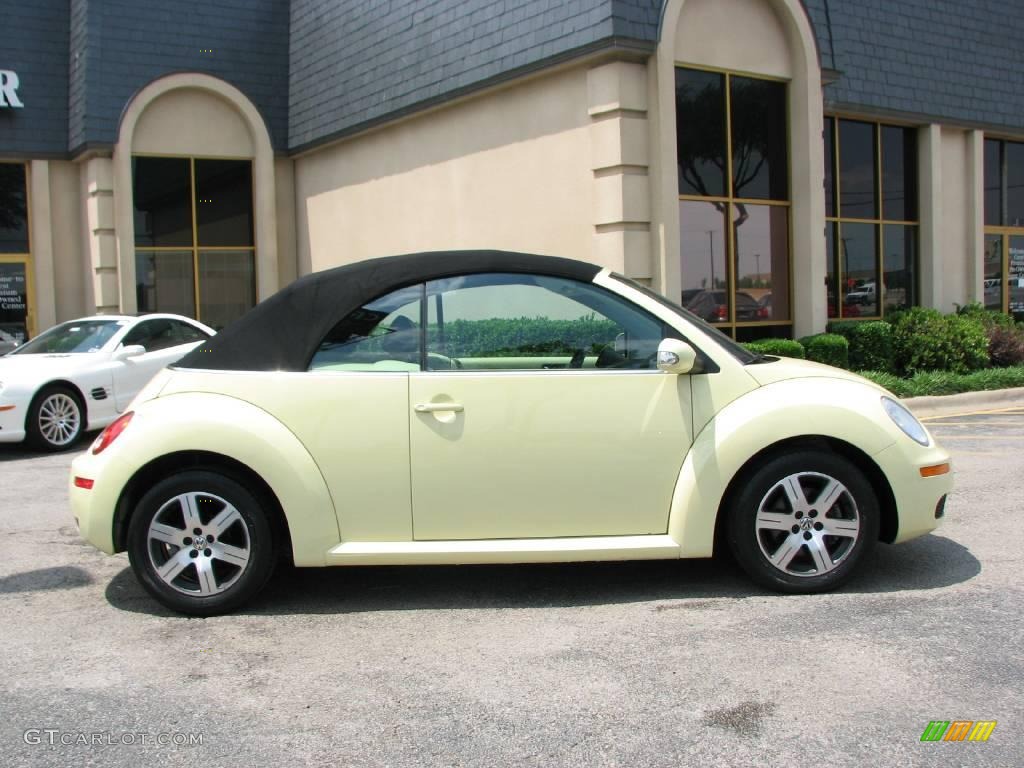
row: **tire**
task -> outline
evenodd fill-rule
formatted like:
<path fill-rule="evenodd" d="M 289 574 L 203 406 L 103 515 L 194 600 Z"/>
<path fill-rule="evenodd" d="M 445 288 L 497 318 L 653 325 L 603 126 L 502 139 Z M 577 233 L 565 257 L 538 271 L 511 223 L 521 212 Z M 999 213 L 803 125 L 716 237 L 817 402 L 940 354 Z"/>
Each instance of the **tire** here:
<path fill-rule="evenodd" d="M 212 616 L 230 612 L 255 597 L 269 580 L 277 559 L 277 546 L 267 504 L 232 478 L 211 471 L 191 470 L 163 479 L 143 496 L 134 510 L 129 524 L 127 549 L 132 568 L 143 587 L 161 604 L 175 611 L 196 616 Z"/>
<path fill-rule="evenodd" d="M 878 539 L 880 516 L 878 502 L 870 483 L 856 466 L 839 455 L 825 452 L 802 450 L 792 454 L 775 456 L 743 478 L 728 510 L 728 539 L 732 553 L 743 570 L 758 584 L 779 592 L 808 594 L 833 590 L 847 581 Z"/>
<path fill-rule="evenodd" d="M 79 439 L 85 428 L 85 410 L 77 393 L 67 387 L 56 385 L 52 385 L 43 388 L 35 397 L 30 406 L 26 421 L 26 437 L 30 446 L 41 451 L 54 452 L 70 449 Z"/>

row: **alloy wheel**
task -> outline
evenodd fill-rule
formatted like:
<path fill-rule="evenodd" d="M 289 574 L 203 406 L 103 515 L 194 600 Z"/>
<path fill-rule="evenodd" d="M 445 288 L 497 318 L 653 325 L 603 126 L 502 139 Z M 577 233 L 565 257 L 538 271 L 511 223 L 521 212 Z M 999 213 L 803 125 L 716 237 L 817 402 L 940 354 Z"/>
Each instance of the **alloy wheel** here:
<path fill-rule="evenodd" d="M 69 395 L 63 392 L 57 392 L 45 398 L 40 405 L 37 418 L 40 435 L 51 445 L 57 447 L 63 447 L 72 443 L 77 437 L 81 428 L 81 414 L 77 402 Z"/>

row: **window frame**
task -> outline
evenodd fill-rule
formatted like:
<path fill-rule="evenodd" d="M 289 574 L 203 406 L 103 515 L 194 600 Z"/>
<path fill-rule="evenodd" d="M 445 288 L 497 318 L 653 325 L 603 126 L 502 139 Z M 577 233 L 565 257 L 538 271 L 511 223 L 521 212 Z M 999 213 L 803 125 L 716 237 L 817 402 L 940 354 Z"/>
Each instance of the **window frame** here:
<path fill-rule="evenodd" d="M 827 293 L 829 286 L 827 274 L 830 265 L 826 264 L 826 317 L 828 322 L 866 321 L 881 320 L 885 318 L 885 304 L 883 296 L 885 267 L 885 228 L 890 225 L 915 228 L 913 265 L 914 299 L 908 306 L 919 306 L 921 297 L 921 221 L 920 162 L 915 158 L 917 182 L 915 193 L 917 197 L 917 220 L 887 219 L 885 213 L 883 147 L 883 128 L 914 129 L 916 125 L 909 122 L 892 121 L 839 112 L 825 112 L 823 124 L 823 140 L 828 129 L 827 120 L 832 119 L 832 156 L 831 160 L 832 188 L 822 189 L 825 196 L 831 191 L 834 215 L 829 216 L 826 204 L 825 217 L 825 240 L 835 235 L 835 241 L 832 245 L 836 268 L 833 276 L 836 300 L 836 316 L 828 315 Z M 873 129 L 876 208 L 877 216 L 869 218 L 846 217 L 842 216 L 841 187 L 841 160 L 840 121 L 849 121 L 871 125 Z M 841 251 L 846 247 L 842 234 L 843 223 L 851 225 L 871 224 L 875 231 L 875 252 L 876 268 L 874 276 L 877 314 L 869 315 L 844 316 L 844 262 Z M 915 135 L 914 152 L 918 152 L 919 146 Z M 826 165 L 831 159 L 825 156 Z"/>
<path fill-rule="evenodd" d="M 729 317 L 725 322 L 713 323 L 714 327 L 735 341 L 738 329 L 751 328 L 781 329 L 789 327 L 791 336 L 793 324 L 794 271 L 793 266 L 793 217 L 792 140 L 790 79 L 758 73 L 674 61 L 673 74 L 680 69 L 724 75 L 725 134 L 726 144 L 725 195 L 709 195 L 679 194 L 677 183 L 677 202 L 705 202 L 724 206 L 723 214 L 726 242 L 726 264 Z M 785 88 L 787 200 L 734 197 L 734 185 L 732 111 L 732 95 L 731 80 L 733 76 L 784 84 Z M 784 208 L 787 213 L 787 289 L 789 297 L 789 318 L 784 320 L 737 321 L 735 296 L 737 292 L 735 238 L 735 229 L 733 225 L 733 207 L 737 204 L 752 206 L 770 206 Z M 680 276 L 685 270 L 680 247 L 679 260 Z M 679 114 L 673 104 L 674 122 L 678 125 Z"/>
<path fill-rule="evenodd" d="M 190 252 L 192 257 L 192 291 L 194 306 L 194 319 L 203 322 L 200 286 L 200 255 L 205 252 L 246 252 L 251 256 L 253 272 L 252 287 L 255 305 L 259 299 L 259 274 L 256 247 L 256 213 L 257 209 L 254 168 L 254 159 L 250 157 L 189 155 L 158 153 L 133 152 L 131 158 L 151 158 L 187 160 L 189 164 L 189 178 L 191 245 L 169 246 L 138 246 L 133 236 L 133 247 L 136 265 L 138 254 L 153 254 L 158 257 L 161 252 Z M 252 214 L 252 244 L 245 246 L 204 246 L 199 243 L 198 232 L 198 205 L 196 175 L 196 161 L 208 161 L 235 161 L 248 163 L 250 176 L 250 202 Z M 133 215 L 135 210 L 133 195 L 132 205 Z M 133 165 L 133 189 L 135 171 Z M 157 309 L 149 311 L 161 311 Z"/>

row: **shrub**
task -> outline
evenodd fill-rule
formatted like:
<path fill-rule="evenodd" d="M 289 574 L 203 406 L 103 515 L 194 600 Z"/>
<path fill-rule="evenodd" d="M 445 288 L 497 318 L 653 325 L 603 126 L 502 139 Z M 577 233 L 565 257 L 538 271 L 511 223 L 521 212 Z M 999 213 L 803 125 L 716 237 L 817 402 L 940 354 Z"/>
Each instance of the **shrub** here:
<path fill-rule="evenodd" d="M 824 333 L 801 338 L 800 343 L 804 348 L 808 359 L 836 367 L 847 368 L 849 364 L 849 344 L 845 336 L 829 333 Z"/>
<path fill-rule="evenodd" d="M 919 373 L 908 379 L 902 379 L 888 373 L 867 371 L 857 372 L 862 376 L 886 388 L 899 397 L 911 397 L 954 394 L 955 393 L 1024 387 L 1024 365 L 1015 367 L 986 369 L 967 374 L 957 374 L 941 371 Z"/>
<path fill-rule="evenodd" d="M 894 371 L 892 336 L 893 326 L 887 321 L 832 321 L 827 326 L 828 332 L 845 336 L 849 345 L 849 364 L 851 369 L 885 372 Z"/>
<path fill-rule="evenodd" d="M 940 370 L 963 373 L 985 367 L 988 362 L 988 339 L 979 320 L 966 315 L 943 315 L 935 309 L 916 307 L 902 313 L 894 325 L 892 334 L 895 371 L 911 374 L 921 371 Z"/>
<path fill-rule="evenodd" d="M 799 342 L 788 339 L 774 338 L 766 338 L 743 344 L 749 351 L 760 354 L 804 359 L 806 357 L 804 348 Z"/>
<path fill-rule="evenodd" d="M 988 329 L 988 352 L 991 365 L 998 367 L 1018 366 L 1024 364 L 1024 330 L 1015 326 L 1008 327 L 994 326 Z"/>
<path fill-rule="evenodd" d="M 980 322 L 987 331 L 995 327 L 1008 328 L 1014 328 L 1016 325 L 1011 315 L 988 309 L 979 302 L 973 302 L 963 305 L 956 305 L 956 315 L 972 318 Z"/>

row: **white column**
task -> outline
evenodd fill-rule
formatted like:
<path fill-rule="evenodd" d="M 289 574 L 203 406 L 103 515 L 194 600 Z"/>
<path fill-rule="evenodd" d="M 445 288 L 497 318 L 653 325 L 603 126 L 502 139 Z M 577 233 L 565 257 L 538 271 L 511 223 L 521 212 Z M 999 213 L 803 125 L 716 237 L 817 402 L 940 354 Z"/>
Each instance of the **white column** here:
<path fill-rule="evenodd" d="M 108 157 L 92 157 L 85 162 L 84 171 L 86 190 L 86 230 L 93 298 L 98 313 L 115 314 L 121 312 L 135 312 L 134 291 L 128 292 L 129 304 L 123 301 L 118 271 L 118 250 L 115 236 L 114 207 L 113 160 Z M 133 285 L 134 269 L 128 277 Z"/>
<path fill-rule="evenodd" d="M 968 246 L 965 256 L 968 260 L 966 293 L 969 300 L 984 302 L 984 168 L 984 132 L 980 130 L 972 130 L 967 133 L 966 202 L 966 239 Z"/>

